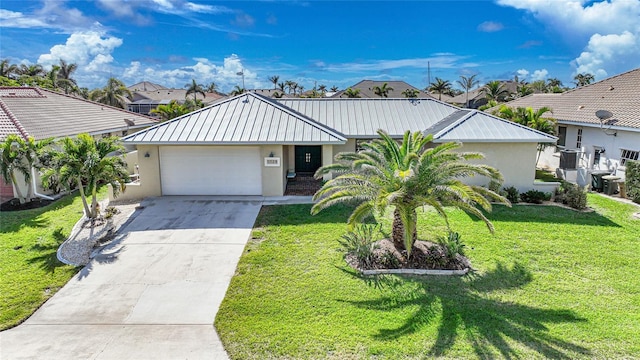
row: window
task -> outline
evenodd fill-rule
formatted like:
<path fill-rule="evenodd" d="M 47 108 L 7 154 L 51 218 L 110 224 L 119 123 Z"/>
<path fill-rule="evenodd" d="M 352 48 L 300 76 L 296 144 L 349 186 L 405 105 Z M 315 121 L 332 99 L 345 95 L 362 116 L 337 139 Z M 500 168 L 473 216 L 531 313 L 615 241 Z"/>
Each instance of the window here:
<path fill-rule="evenodd" d="M 580 149 L 582 144 L 582 130 L 580 127 L 577 131 L 577 137 L 576 148 Z"/>
<path fill-rule="evenodd" d="M 640 156 L 640 151 L 636 151 L 625 149 L 621 149 L 621 153 L 620 164 L 621 166 L 625 166 L 627 160 L 638 160 Z"/>
<path fill-rule="evenodd" d="M 566 126 L 559 126 L 558 129 L 558 138 L 557 145 L 560 146 L 565 146 L 566 142 L 566 138 L 567 128 Z"/>

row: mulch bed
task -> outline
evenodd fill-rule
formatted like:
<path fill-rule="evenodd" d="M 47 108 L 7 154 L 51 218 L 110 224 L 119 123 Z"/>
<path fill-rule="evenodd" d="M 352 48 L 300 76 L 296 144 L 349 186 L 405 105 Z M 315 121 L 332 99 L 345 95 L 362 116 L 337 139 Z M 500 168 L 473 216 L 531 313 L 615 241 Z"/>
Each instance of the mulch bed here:
<path fill-rule="evenodd" d="M 390 239 L 383 239 L 375 243 L 377 248 L 373 251 L 374 257 L 372 264 L 361 264 L 353 254 L 346 254 L 345 259 L 349 265 L 355 269 L 360 270 L 397 269 L 416 269 L 439 270 L 462 270 L 471 268 L 471 262 L 465 257 L 458 254 L 454 259 L 450 260 L 446 258 L 445 251 L 440 244 L 420 240 L 416 241 L 412 250 L 411 256 L 408 258 L 406 250 L 398 250 Z"/>
<path fill-rule="evenodd" d="M 56 200 L 50 200 L 38 198 L 32 200 L 32 201 L 24 203 L 25 204 L 20 204 L 19 199 L 15 198 L 1 204 L 0 205 L 0 211 L 19 211 L 23 210 L 34 209 L 46 206 L 50 204 Z"/>

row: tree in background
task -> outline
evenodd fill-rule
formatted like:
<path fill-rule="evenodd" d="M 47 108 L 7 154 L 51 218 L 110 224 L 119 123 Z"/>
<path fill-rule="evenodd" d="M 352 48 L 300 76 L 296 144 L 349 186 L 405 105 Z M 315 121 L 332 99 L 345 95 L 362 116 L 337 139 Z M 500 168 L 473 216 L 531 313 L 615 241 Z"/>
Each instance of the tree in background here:
<path fill-rule="evenodd" d="M 436 77 L 434 82 L 432 82 L 426 90 L 431 93 L 437 93 L 439 94 L 439 98 L 437 99 L 441 100 L 441 95 L 444 94 L 449 94 L 451 90 L 452 85 L 448 80 L 444 80 L 440 78 Z"/>
<path fill-rule="evenodd" d="M 382 98 L 387 98 L 389 93 L 389 92 L 395 90 L 391 87 L 387 85 L 389 84 L 385 82 L 382 86 L 374 86 L 372 89 L 374 93 Z"/>
<path fill-rule="evenodd" d="M 316 202 L 311 211 L 313 215 L 332 205 L 345 203 L 357 205 L 348 219 L 349 226 L 354 226 L 375 213 L 382 214 L 391 206 L 394 210 L 394 218 L 392 228 L 392 240 L 399 250 L 405 249 L 410 257 L 413 245 L 417 239 L 417 207 L 430 206 L 448 223 L 445 207 L 450 206 L 458 208 L 483 220 L 492 233 L 493 226 L 478 206 L 487 211 L 491 210 L 491 200 L 509 204 L 505 198 L 486 188 L 479 186 L 468 185 L 462 182 L 463 178 L 478 175 L 485 176 L 489 179 L 502 182 L 502 176 L 497 170 L 489 166 L 480 164 L 472 164 L 467 160 L 483 158 L 482 154 L 456 151 L 463 144 L 450 142 L 433 147 L 427 147 L 433 139 L 432 135 L 424 136 L 420 131 L 413 133 L 405 132 L 402 144 L 383 131 L 379 130 L 380 139 L 376 139 L 362 145 L 363 150 L 356 152 L 347 152 L 336 155 L 336 163 L 322 167 L 315 173 L 316 179 L 330 173 L 341 174 L 327 182 L 322 187 L 313 197 Z"/>
<path fill-rule="evenodd" d="M 192 94 L 194 103 L 197 99 L 197 94 L 202 94 L 203 98 L 207 96 L 206 95 L 203 86 L 199 84 L 194 80 L 196 79 L 192 79 L 192 82 L 185 85 L 185 88 L 187 88 L 187 91 L 185 95 L 185 98 Z"/>
<path fill-rule="evenodd" d="M 276 90 L 278 85 L 278 82 L 280 77 L 276 75 L 269 77 L 269 81 L 274 84 L 274 90 Z"/>
<path fill-rule="evenodd" d="M 347 88 L 344 92 L 343 94 L 347 96 L 349 98 L 360 98 L 360 89 Z"/>
<path fill-rule="evenodd" d="M 0 76 L 15 80 L 16 75 L 19 73 L 19 69 L 17 65 L 13 64 L 10 63 L 8 59 L 3 59 L 0 63 Z"/>
<path fill-rule="evenodd" d="M 594 81 L 594 75 L 593 75 L 589 73 L 578 73 L 574 78 L 576 86 L 576 88 L 588 85 Z"/>
<path fill-rule="evenodd" d="M 246 91 L 243 87 L 242 89 L 239 85 L 236 85 L 232 91 L 230 93 L 231 96 L 236 96 L 242 94 Z"/>
<path fill-rule="evenodd" d="M 100 188 L 107 184 L 111 184 L 115 195 L 124 190 L 129 178 L 126 164 L 120 156 L 111 156 L 111 154 L 124 151 L 124 147 L 119 144 L 117 137 L 101 138 L 96 140 L 88 134 L 80 134 L 75 138 L 64 138 L 60 142 L 61 151 L 54 152 L 55 168 L 46 168 L 43 177 L 43 184 L 47 184 L 51 176 L 59 176 L 60 183 L 68 187 L 72 184 L 78 188 L 81 196 L 86 217 L 93 219 L 99 215 L 97 193 Z M 91 203 L 87 202 L 89 194 L 91 198 Z"/>
<path fill-rule="evenodd" d="M 419 91 L 415 89 L 405 89 L 401 94 L 407 98 L 417 98 Z"/>
<path fill-rule="evenodd" d="M 339 91 L 339 88 L 338 87 L 334 85 L 334 87 L 333 85 L 330 89 L 331 92 L 335 92 L 334 93 Z"/>
<path fill-rule="evenodd" d="M 131 91 L 127 88 L 123 82 L 115 78 L 111 77 L 104 88 L 91 91 L 89 95 L 89 99 L 104 104 L 120 108 L 126 108 L 127 101 L 131 99 L 132 95 Z"/>
<path fill-rule="evenodd" d="M 469 77 L 461 75 L 459 80 L 457 81 L 460 86 L 465 90 L 466 95 L 466 99 L 465 106 L 469 108 L 469 97 L 468 95 L 470 90 L 480 83 L 479 82 L 476 78 L 477 74 L 475 74 Z"/>
<path fill-rule="evenodd" d="M 491 81 L 484 85 L 481 91 L 485 94 L 485 98 L 489 101 L 501 102 L 505 100 L 510 94 L 508 90 L 505 87 L 503 82 L 496 80 Z"/>
<path fill-rule="evenodd" d="M 552 118 L 546 118 L 542 116 L 547 112 L 552 113 L 552 109 L 548 107 L 542 107 L 535 111 L 532 107 L 521 108 L 521 107 L 514 109 L 503 104 L 499 109 L 497 115 L 502 118 L 506 119 L 550 135 L 555 135 L 556 120 Z M 538 153 L 536 161 L 536 167 L 542 152 L 550 145 L 547 143 L 538 143 Z"/>
<path fill-rule="evenodd" d="M 163 105 L 159 105 L 155 108 L 151 110 L 151 113 L 158 116 L 162 121 L 166 121 L 181 116 L 190 112 L 191 110 L 185 106 L 180 104 L 175 100 L 170 100 L 169 104 Z"/>
<path fill-rule="evenodd" d="M 72 78 L 72 74 L 77 70 L 77 64 L 73 63 L 68 63 L 61 59 L 58 66 L 59 70 L 57 74 L 57 85 L 61 87 L 64 91 L 66 95 L 70 93 L 78 86 L 76 80 Z"/>
<path fill-rule="evenodd" d="M 206 91 L 210 93 L 218 93 L 218 85 L 214 82 L 212 82 L 206 86 Z"/>

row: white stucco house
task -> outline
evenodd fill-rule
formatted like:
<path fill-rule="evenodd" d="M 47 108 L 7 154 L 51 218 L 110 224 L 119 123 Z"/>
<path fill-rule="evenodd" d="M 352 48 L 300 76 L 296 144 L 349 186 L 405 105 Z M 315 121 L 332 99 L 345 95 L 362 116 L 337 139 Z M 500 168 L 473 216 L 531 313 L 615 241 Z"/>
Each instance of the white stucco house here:
<path fill-rule="evenodd" d="M 400 139 L 406 130 L 434 133 L 434 142 L 462 141 L 464 145 L 462 151 L 479 151 L 487 155 L 483 162 L 500 169 L 505 178 L 505 186 L 515 186 L 522 190 L 534 188 L 536 145 L 541 142 L 555 143 L 556 138 L 517 124 L 473 110 L 464 110 L 434 99 L 279 99 L 272 99 L 253 93 L 245 93 L 164 123 L 159 124 L 123 138 L 124 144 L 137 146 L 140 182 L 128 185 L 124 198 L 170 195 L 246 195 L 283 196 L 287 185 L 287 175 L 292 172 L 311 174 L 323 165 L 332 163 L 337 152 L 356 151 L 359 143 L 377 137 L 377 130 L 382 129 Z M 471 179 L 478 183 L 486 183 L 486 179 Z"/>
<path fill-rule="evenodd" d="M 530 107 L 537 109 L 547 106 L 553 111 L 543 115 L 557 120 L 558 143 L 556 147 L 549 147 L 541 157 L 539 165 L 556 171 L 562 176 L 583 186 L 591 183 L 590 172 L 608 172 L 624 179 L 625 161 L 630 160 L 640 160 L 640 68 L 602 80 L 598 82 L 559 94 L 535 94 L 512 101 L 506 104 L 511 107 Z"/>

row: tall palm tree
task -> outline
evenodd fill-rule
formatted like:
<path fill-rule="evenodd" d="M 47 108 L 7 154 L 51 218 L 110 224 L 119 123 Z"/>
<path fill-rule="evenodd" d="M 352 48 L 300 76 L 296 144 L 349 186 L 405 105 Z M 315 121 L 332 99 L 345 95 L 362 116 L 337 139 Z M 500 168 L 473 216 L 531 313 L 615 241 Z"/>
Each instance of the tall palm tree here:
<path fill-rule="evenodd" d="M 574 78 L 576 86 L 577 87 L 575 88 L 584 86 L 590 84 L 595 79 L 593 74 L 587 73 L 578 73 Z"/>
<path fill-rule="evenodd" d="M 286 80 L 284 84 L 285 84 L 285 86 L 288 90 L 288 94 L 291 94 L 292 90 L 294 93 L 295 96 L 295 90 L 297 86 L 297 83 L 291 80 Z"/>
<path fill-rule="evenodd" d="M 347 96 L 349 98 L 360 98 L 360 89 L 348 88 L 342 93 Z"/>
<path fill-rule="evenodd" d="M 441 100 L 441 96 L 444 92 L 444 94 L 448 94 L 451 90 L 452 85 L 449 80 L 444 80 L 440 78 L 436 77 L 434 82 L 431 83 L 427 90 L 430 92 L 434 92 L 439 94 L 439 100 Z"/>
<path fill-rule="evenodd" d="M 530 84 L 531 88 L 535 91 L 539 92 L 540 93 L 545 93 L 549 92 L 549 87 L 546 81 L 544 80 L 536 80 Z"/>
<path fill-rule="evenodd" d="M 334 93 L 339 91 L 339 88 L 338 87 L 334 85 L 334 87 L 333 85 L 330 89 L 331 92 L 335 92 Z"/>
<path fill-rule="evenodd" d="M 170 100 L 169 104 L 163 105 L 159 105 L 155 108 L 151 110 L 151 113 L 158 116 L 163 121 L 165 121 L 181 116 L 190 112 L 190 109 L 185 106 L 180 104 L 175 100 Z"/>
<path fill-rule="evenodd" d="M 125 85 L 123 82 L 115 78 L 111 77 L 104 88 L 94 90 L 89 94 L 89 98 L 94 101 L 111 106 L 122 108 L 126 108 L 127 100 L 132 98 L 132 93 Z"/>
<path fill-rule="evenodd" d="M 187 88 L 187 91 L 185 95 L 185 98 L 192 94 L 193 94 L 193 97 L 194 103 L 197 99 L 197 94 L 202 94 L 203 98 L 207 96 L 206 95 L 203 87 L 194 80 L 196 79 L 192 79 L 192 82 L 185 85 L 185 88 Z"/>
<path fill-rule="evenodd" d="M 275 75 L 270 77 L 269 76 L 269 80 L 274 86 L 274 90 L 276 90 L 278 85 L 279 77 L 280 76 Z"/>
<path fill-rule="evenodd" d="M 322 84 L 318 86 L 318 90 L 323 96 L 327 93 L 327 89 L 326 85 Z"/>
<path fill-rule="evenodd" d="M 281 82 L 277 84 L 278 90 L 279 88 L 281 92 L 284 93 L 287 86 L 286 84 L 287 83 Z"/>
<path fill-rule="evenodd" d="M 0 76 L 5 77 L 12 79 L 18 74 L 19 70 L 18 66 L 14 64 L 11 64 L 8 59 L 3 59 L 0 63 Z"/>
<path fill-rule="evenodd" d="M 19 73 L 26 76 L 31 77 L 40 77 L 45 75 L 46 73 L 42 66 L 38 64 L 29 65 L 23 64 L 22 64 L 19 69 Z"/>
<path fill-rule="evenodd" d="M 60 68 L 58 65 L 53 65 L 51 70 L 47 73 L 46 77 L 49 83 L 46 87 L 51 86 L 51 90 L 57 91 L 59 82 L 58 79 L 58 75 Z"/>
<path fill-rule="evenodd" d="M 419 91 L 415 89 L 405 89 L 401 94 L 407 98 L 417 98 Z"/>
<path fill-rule="evenodd" d="M 212 82 L 206 86 L 206 91 L 210 93 L 217 93 L 218 91 L 218 85 L 214 82 Z"/>
<path fill-rule="evenodd" d="M 562 87 L 563 85 L 561 81 L 559 79 L 555 78 L 549 78 L 547 81 L 548 87 L 552 88 L 555 87 Z"/>
<path fill-rule="evenodd" d="M 69 64 L 65 61 L 61 59 L 59 64 L 58 81 L 58 85 L 64 89 L 66 95 L 74 88 L 72 87 L 77 87 L 77 83 L 75 79 L 72 78 L 72 74 L 77 70 L 77 64 L 73 63 Z"/>
<path fill-rule="evenodd" d="M 382 86 L 374 86 L 372 89 L 374 93 L 382 98 L 387 98 L 389 93 L 389 92 L 395 90 L 391 87 L 387 85 L 389 84 L 385 82 Z"/>
<path fill-rule="evenodd" d="M 433 207 L 438 214 L 444 218 L 448 225 L 446 206 L 457 207 L 483 220 L 492 233 L 493 225 L 478 208 L 479 206 L 487 211 L 491 210 L 490 199 L 509 204 L 505 198 L 484 187 L 468 185 L 460 180 L 468 176 L 481 175 L 493 180 L 502 181 L 502 175 L 495 169 L 486 165 L 468 163 L 467 160 L 483 158 L 482 154 L 455 151 L 462 144 L 450 142 L 433 147 L 426 146 L 434 139 L 432 135 L 425 136 L 420 132 L 405 132 L 402 144 L 380 129 L 377 134 L 381 137 L 362 145 L 363 151 L 342 153 L 336 155 L 336 163 L 322 167 L 314 174 L 318 178 L 331 173 L 341 174 L 327 182 L 323 186 L 314 196 L 316 203 L 311 210 L 313 215 L 334 204 L 345 203 L 357 204 L 348 220 L 348 225 L 355 225 L 374 213 L 383 213 L 389 207 L 394 207 L 394 220 L 392 230 L 392 239 L 397 249 L 405 249 L 410 257 L 413 245 L 416 240 L 417 208 L 427 205 Z"/>
<path fill-rule="evenodd" d="M 120 156 L 110 156 L 111 153 L 124 152 L 124 147 L 118 143 L 117 137 L 101 138 L 96 140 L 88 134 L 79 134 L 76 139 L 67 137 L 60 141 L 61 151 L 54 153 L 56 167 L 44 169 L 43 183 L 47 184 L 51 176 L 59 176 L 60 182 L 70 190 L 71 183 L 78 188 L 82 199 L 85 215 L 89 218 L 95 218 L 99 215 L 97 207 L 97 192 L 104 185 L 111 184 L 115 195 L 124 190 L 126 183 L 130 180 L 126 164 Z M 91 204 L 86 198 L 91 195 Z"/>
<path fill-rule="evenodd" d="M 476 78 L 477 74 L 468 77 L 463 75 L 460 76 L 460 80 L 457 81 L 460 86 L 465 90 L 466 96 L 466 107 L 469 107 L 469 91 L 477 85 L 479 84 L 479 82 Z"/>
<path fill-rule="evenodd" d="M 528 84 L 527 83 L 523 83 L 519 85 L 518 84 L 515 97 L 523 97 L 532 94 L 534 91 L 532 87 Z"/>
<path fill-rule="evenodd" d="M 492 100 L 497 102 L 504 101 L 507 96 L 509 95 L 509 91 L 505 87 L 503 82 L 495 80 L 496 81 L 490 81 L 482 88 L 482 92 L 485 94 L 485 98 L 489 101 L 493 101 Z"/>

